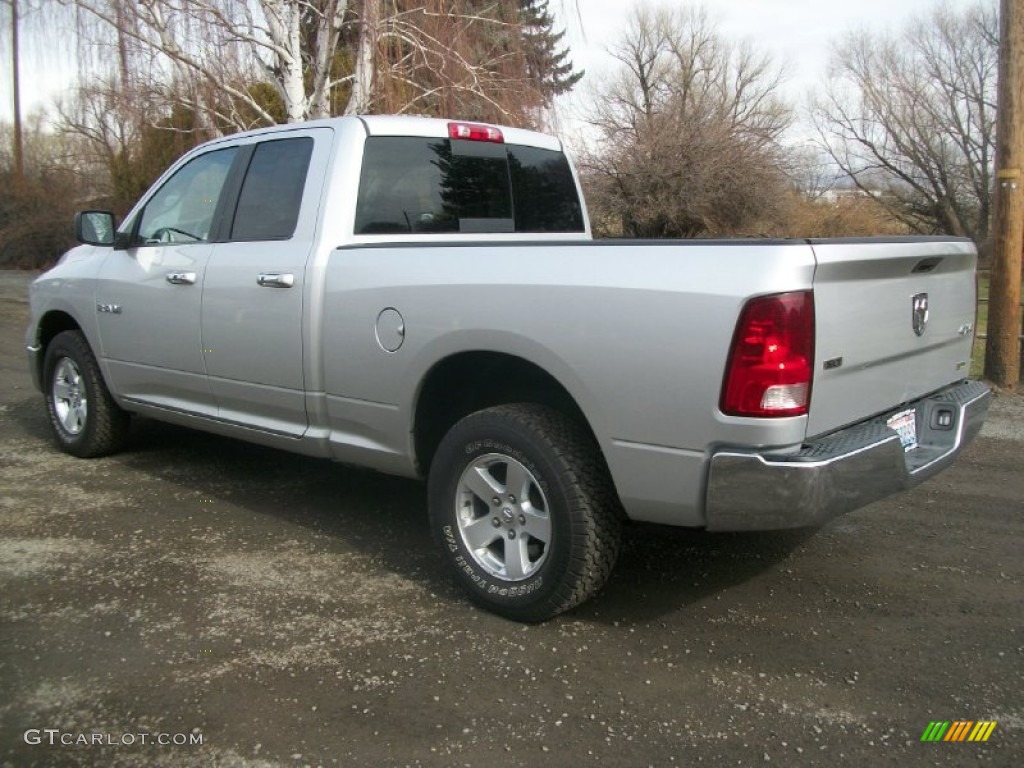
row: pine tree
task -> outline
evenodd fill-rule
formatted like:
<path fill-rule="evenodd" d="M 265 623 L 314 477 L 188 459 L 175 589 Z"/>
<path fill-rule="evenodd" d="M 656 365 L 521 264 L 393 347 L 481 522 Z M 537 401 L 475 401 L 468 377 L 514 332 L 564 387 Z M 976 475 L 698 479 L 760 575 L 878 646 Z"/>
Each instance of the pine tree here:
<path fill-rule="evenodd" d="M 549 0 L 519 0 L 522 41 L 528 75 L 542 94 L 546 103 L 550 104 L 554 97 L 570 91 L 585 73 L 575 71 L 564 42 L 565 30 L 555 32 L 554 19 L 549 8 Z"/>

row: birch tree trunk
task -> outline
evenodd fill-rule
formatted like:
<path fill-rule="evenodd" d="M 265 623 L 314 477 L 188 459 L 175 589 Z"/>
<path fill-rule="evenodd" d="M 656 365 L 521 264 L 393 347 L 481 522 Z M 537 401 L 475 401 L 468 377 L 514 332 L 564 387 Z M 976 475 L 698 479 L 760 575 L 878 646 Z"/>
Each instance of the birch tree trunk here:
<path fill-rule="evenodd" d="M 333 84 L 331 80 L 331 71 L 341 34 L 345 15 L 349 7 L 348 0 L 329 0 L 324 9 L 322 18 L 316 32 L 316 47 L 311 56 L 312 92 L 310 96 L 309 116 L 315 119 L 331 117 L 330 97 Z"/>
<path fill-rule="evenodd" d="M 369 112 L 371 108 L 376 58 L 375 54 L 380 18 L 379 0 L 362 0 L 360 17 L 361 21 L 355 60 L 351 95 L 344 114 L 361 114 Z"/>
<path fill-rule="evenodd" d="M 306 118 L 308 103 L 305 90 L 301 52 L 301 34 L 299 6 L 292 0 L 260 0 L 267 23 L 267 33 L 273 46 L 273 56 L 276 65 L 269 68 L 277 71 L 279 90 L 284 102 L 286 118 L 288 122 L 299 122 Z"/>

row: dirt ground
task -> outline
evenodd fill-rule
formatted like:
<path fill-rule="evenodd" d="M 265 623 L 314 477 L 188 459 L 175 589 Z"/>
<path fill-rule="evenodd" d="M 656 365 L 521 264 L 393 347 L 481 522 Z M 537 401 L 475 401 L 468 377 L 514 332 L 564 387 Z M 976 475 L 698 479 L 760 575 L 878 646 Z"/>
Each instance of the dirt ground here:
<path fill-rule="evenodd" d="M 31 389 L 23 355 L 27 275 L 1 273 L 0 298 L 0 766 L 25 766 L 631 766 L 909 766 L 1024 766 L 1024 397 L 999 397 L 985 432 L 953 469 L 913 491 L 841 518 L 818 532 L 728 535 L 638 527 L 628 531 L 624 553 L 606 591 L 581 609 L 539 626 L 519 626 L 473 608 L 450 581 L 429 537 L 421 485 L 149 422 L 137 422 L 129 451 L 91 462 L 59 454 L 50 441 L 41 396 Z M 987 743 L 921 743 L 930 721 L 997 721 Z"/>

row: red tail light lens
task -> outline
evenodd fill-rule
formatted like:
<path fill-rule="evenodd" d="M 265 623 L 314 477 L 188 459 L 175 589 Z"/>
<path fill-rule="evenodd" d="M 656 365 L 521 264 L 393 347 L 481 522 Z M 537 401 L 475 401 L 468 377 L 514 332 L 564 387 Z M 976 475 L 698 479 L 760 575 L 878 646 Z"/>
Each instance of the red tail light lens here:
<path fill-rule="evenodd" d="M 780 417 L 807 414 L 810 399 L 814 352 L 814 308 L 812 291 L 804 291 L 761 297 L 750 300 L 742 310 L 733 339 L 721 396 L 720 408 L 726 415 L 764 417 Z"/>
<path fill-rule="evenodd" d="M 449 137 L 453 139 L 461 139 L 475 141 L 481 141 L 497 143 L 504 143 L 504 139 L 501 130 L 495 127 L 482 124 L 467 123 L 461 122 L 448 122 Z"/>

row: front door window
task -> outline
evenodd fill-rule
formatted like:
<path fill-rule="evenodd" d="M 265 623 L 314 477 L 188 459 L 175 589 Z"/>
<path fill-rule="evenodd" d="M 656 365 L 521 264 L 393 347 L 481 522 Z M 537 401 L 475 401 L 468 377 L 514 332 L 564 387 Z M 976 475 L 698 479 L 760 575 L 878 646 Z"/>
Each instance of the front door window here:
<path fill-rule="evenodd" d="M 139 243 L 150 245 L 201 242 L 209 239 L 215 211 L 229 171 L 238 149 L 233 147 L 203 154 L 189 162 L 172 175 L 148 202 L 143 212 L 138 232 Z"/>

